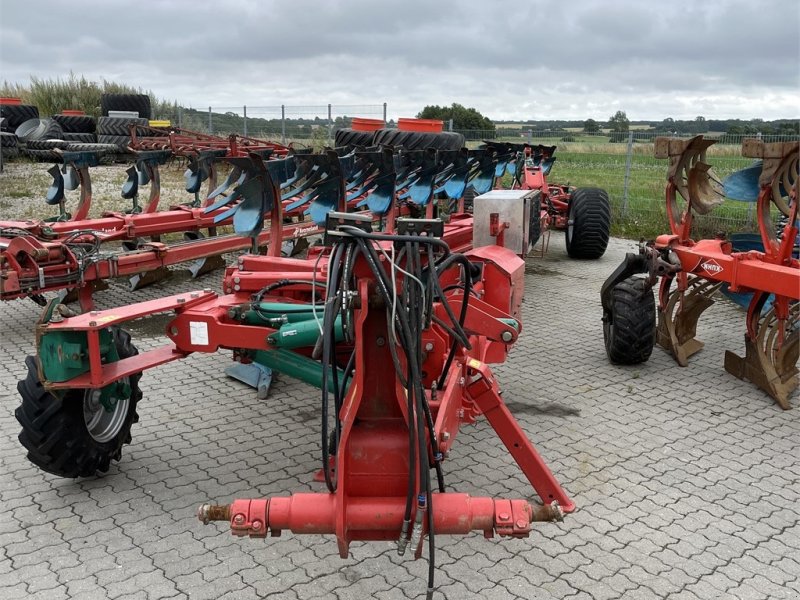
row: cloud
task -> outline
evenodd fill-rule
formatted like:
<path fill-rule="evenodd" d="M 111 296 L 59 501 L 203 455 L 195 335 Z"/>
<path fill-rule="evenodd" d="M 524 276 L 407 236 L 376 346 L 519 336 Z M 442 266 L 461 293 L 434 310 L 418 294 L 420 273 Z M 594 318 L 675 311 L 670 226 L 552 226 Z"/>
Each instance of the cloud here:
<path fill-rule="evenodd" d="M 796 118 L 800 113 L 800 39 L 796 34 L 800 8 L 795 0 L 722 0 L 645 3 L 626 0 L 556 2 L 482 1 L 477 0 L 378 2 L 373 0 L 325 1 L 230 0 L 223 3 L 194 0 L 157 2 L 74 0 L 68 2 L 31 0 L 0 4 L 0 64 L 5 80 L 25 83 L 30 76 L 57 77 L 73 72 L 95 79 L 104 78 L 153 90 L 158 96 L 192 106 L 373 105 L 388 103 L 390 116 L 412 116 L 425 105 L 460 102 L 496 119 L 607 118 L 621 107 L 633 119 L 724 117 Z"/>

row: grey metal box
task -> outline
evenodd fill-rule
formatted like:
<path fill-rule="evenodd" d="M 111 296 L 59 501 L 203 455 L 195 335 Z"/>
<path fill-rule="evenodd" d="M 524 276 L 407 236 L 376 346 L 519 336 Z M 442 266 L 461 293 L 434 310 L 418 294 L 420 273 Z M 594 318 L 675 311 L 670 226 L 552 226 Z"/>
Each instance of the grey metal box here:
<path fill-rule="evenodd" d="M 477 247 L 496 244 L 495 237 L 490 234 L 490 215 L 497 212 L 500 223 L 506 222 L 510 224 L 504 234 L 504 246 L 524 258 L 530 249 L 531 244 L 530 235 L 532 219 L 539 219 L 538 211 L 540 190 L 493 190 L 475 198 L 473 210 L 474 223 L 473 230 L 473 247 Z"/>

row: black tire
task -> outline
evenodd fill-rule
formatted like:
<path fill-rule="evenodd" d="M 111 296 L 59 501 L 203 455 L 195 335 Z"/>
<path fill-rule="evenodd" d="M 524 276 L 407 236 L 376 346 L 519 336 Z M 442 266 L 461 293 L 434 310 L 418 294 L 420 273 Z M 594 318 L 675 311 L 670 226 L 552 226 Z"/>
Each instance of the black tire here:
<path fill-rule="evenodd" d="M 117 146 L 121 150 L 127 151 L 127 147 L 131 144 L 131 140 L 130 136 L 110 135 L 98 135 L 98 143 L 103 144 L 111 144 Z"/>
<path fill-rule="evenodd" d="M 151 103 L 149 95 L 137 94 L 103 94 L 101 97 L 101 115 L 108 116 L 109 111 L 130 111 L 137 112 L 140 118 L 151 119 Z"/>
<path fill-rule="evenodd" d="M 531 208 L 529 231 L 529 249 L 532 249 L 538 241 L 541 236 L 541 207 L 540 198 L 538 195 L 533 202 Z"/>
<path fill-rule="evenodd" d="M 138 126 L 148 126 L 148 119 L 137 118 L 99 117 L 97 125 L 97 131 L 98 135 L 130 136 L 130 127 L 134 124 Z M 140 132 L 137 129 L 137 134 Z"/>
<path fill-rule="evenodd" d="M 98 137 L 93 133 L 64 133 L 64 140 L 69 142 L 82 143 L 95 143 Z"/>
<path fill-rule="evenodd" d="M 113 437 L 95 436 L 90 432 L 84 416 L 85 394 L 87 390 L 68 390 L 60 397 L 45 390 L 39 378 L 36 357 L 28 356 L 25 361 L 28 369 L 27 377 L 18 383 L 17 387 L 23 402 L 15 411 L 15 416 L 23 428 L 18 438 L 28 452 L 28 459 L 44 471 L 56 475 L 69 478 L 94 476 L 99 472 L 107 472 L 112 460 L 120 460 L 122 447 L 131 441 L 130 429 L 133 423 L 138 421 L 136 405 L 143 395 L 138 385 L 141 374 L 129 376 L 130 396 L 124 406 L 121 400 L 115 410 L 120 410 L 119 425 L 106 433 L 114 433 Z M 112 336 L 120 359 L 139 354 L 126 331 L 112 327 Z"/>
<path fill-rule="evenodd" d="M 568 225 L 565 234 L 568 255 L 573 258 L 584 259 L 597 259 L 603 255 L 607 247 L 610 234 L 611 212 L 609 199 L 607 194 L 604 190 L 597 188 L 580 188 L 573 193 L 570 200 L 568 211 Z"/>
<path fill-rule="evenodd" d="M 631 277 L 616 285 L 612 293 L 613 297 L 611 311 L 604 314 L 603 323 L 605 345 L 607 354 L 613 364 L 639 364 L 648 360 L 654 347 L 656 336 L 656 312 L 653 291 L 643 277 Z"/>
<path fill-rule="evenodd" d="M 77 152 L 97 152 L 101 154 L 114 153 L 119 152 L 120 148 L 117 144 L 85 143 L 68 143 L 65 149 L 66 151 Z"/>
<path fill-rule="evenodd" d="M 417 150 L 431 148 L 439 150 L 458 150 L 464 146 L 464 135 L 453 132 L 442 132 L 438 133 L 426 132 L 403 131 L 398 129 L 382 129 L 375 132 L 373 144 L 400 147 L 410 150 Z"/>
<path fill-rule="evenodd" d="M 0 105 L 0 116 L 6 119 L 4 125 L 8 131 L 14 131 L 24 122 L 31 119 L 39 119 L 38 107 L 30 105 Z"/>
<path fill-rule="evenodd" d="M 336 147 L 355 146 L 361 146 L 365 147 L 372 146 L 375 135 L 375 131 L 359 131 L 348 128 L 340 129 L 335 132 L 335 141 L 334 143 Z"/>
<path fill-rule="evenodd" d="M 20 153 L 19 147 L 13 146 L 15 147 L 3 147 L 1 151 L 4 160 L 18 157 Z"/>
<path fill-rule="evenodd" d="M 39 162 L 61 162 L 61 156 L 53 150 L 33 149 L 25 148 L 23 151 L 25 156 L 27 156 Z"/>
<path fill-rule="evenodd" d="M 65 134 L 90 134 L 96 132 L 96 122 L 94 118 L 88 115 L 53 115 L 52 119 L 58 123 L 62 128 Z"/>
<path fill-rule="evenodd" d="M 26 150 L 45 150 L 62 149 L 67 146 L 67 142 L 63 140 L 45 139 L 41 140 L 30 140 L 25 143 Z"/>
<path fill-rule="evenodd" d="M 26 142 L 36 140 L 42 140 L 63 139 L 63 131 L 58 123 L 50 119 L 32 119 L 23 123 L 16 129 L 15 133 L 19 139 Z"/>
<path fill-rule="evenodd" d="M 0 132 L 0 145 L 4 148 L 17 148 L 18 139 L 15 134 L 11 133 L 4 132 Z"/>

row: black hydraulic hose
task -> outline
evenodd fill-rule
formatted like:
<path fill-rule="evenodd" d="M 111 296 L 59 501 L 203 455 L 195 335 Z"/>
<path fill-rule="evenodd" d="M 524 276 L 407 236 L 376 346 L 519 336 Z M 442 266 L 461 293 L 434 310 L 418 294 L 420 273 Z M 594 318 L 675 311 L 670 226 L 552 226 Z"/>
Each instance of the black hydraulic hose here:
<path fill-rule="evenodd" d="M 448 244 L 443 240 L 438 238 L 425 236 L 401 235 L 370 233 L 365 232 L 353 226 L 343 225 L 338 229 L 356 237 L 378 241 L 408 242 L 431 243 L 443 249 L 446 255 L 450 255 L 450 249 Z"/>

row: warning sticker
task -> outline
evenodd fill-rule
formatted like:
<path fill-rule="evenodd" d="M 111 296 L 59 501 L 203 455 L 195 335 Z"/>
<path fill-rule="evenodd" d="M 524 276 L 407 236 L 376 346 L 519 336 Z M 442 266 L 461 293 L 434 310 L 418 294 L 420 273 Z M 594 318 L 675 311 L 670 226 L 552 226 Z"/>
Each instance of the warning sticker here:
<path fill-rule="evenodd" d="M 206 322 L 190 322 L 189 324 L 190 328 L 190 343 L 193 345 L 209 345 L 208 326 Z"/>

